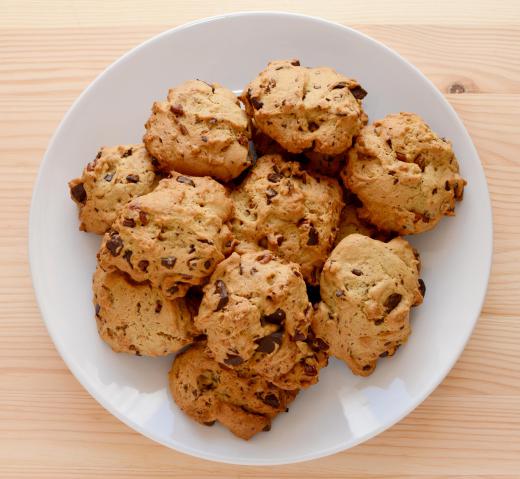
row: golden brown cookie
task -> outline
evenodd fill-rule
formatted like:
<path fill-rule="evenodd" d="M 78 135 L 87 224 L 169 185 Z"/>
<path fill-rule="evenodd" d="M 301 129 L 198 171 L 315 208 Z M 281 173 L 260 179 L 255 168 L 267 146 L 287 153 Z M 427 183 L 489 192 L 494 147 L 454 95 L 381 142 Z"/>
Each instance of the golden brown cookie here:
<path fill-rule="evenodd" d="M 240 254 L 235 253 L 218 265 L 210 281 L 204 288 L 204 295 L 195 324 L 207 337 L 209 350 L 217 361 L 231 367 L 253 372 L 281 387 L 295 390 L 317 382 L 318 369 L 325 364 L 308 341 L 312 309 L 308 300 L 304 281 L 297 265 L 293 263 L 283 263 L 268 251 Z"/>
<path fill-rule="evenodd" d="M 146 133 L 143 140 L 148 150 L 158 161 L 161 168 L 166 171 L 174 170 L 186 174 L 198 176 L 211 176 L 227 182 L 236 177 L 251 164 L 249 149 L 250 130 L 248 117 L 240 107 L 237 97 L 229 90 L 217 84 L 211 84 L 198 80 L 190 80 L 170 90 L 167 101 L 154 103 L 151 116 L 145 125 Z"/>
<path fill-rule="evenodd" d="M 223 260 L 231 245 L 232 237 L 225 223 L 230 217 L 232 212 L 232 204 L 224 187 L 209 177 L 191 177 L 172 172 L 171 178 L 162 180 L 153 192 L 133 200 L 123 207 L 109 232 L 105 234 L 98 256 L 101 266 L 107 270 L 117 269 L 130 275 L 135 281 L 142 282 L 148 280 L 155 286 L 161 288 L 169 298 L 184 296 L 190 286 L 204 283 L 219 262 Z"/>
<path fill-rule="evenodd" d="M 86 166 L 81 177 L 71 180 L 69 186 L 72 199 L 79 205 L 80 230 L 103 235 L 110 227 L 121 208 L 129 201 L 134 198 L 151 192 L 158 183 L 151 158 L 142 144 L 136 145 L 122 145 L 114 147 L 102 147 L 95 159 Z"/>
<path fill-rule="evenodd" d="M 400 234 L 415 234 L 432 229 L 444 215 L 454 215 L 455 200 L 462 200 L 465 181 L 459 174 L 459 166 L 450 143 L 446 140 L 438 137 L 419 116 L 411 113 L 401 113 L 388 116 L 362 129 L 354 147 L 349 152 L 348 163 L 342 174 L 345 185 L 360 198 L 363 205 L 359 212 L 361 217 L 368 220 L 382 230 L 394 231 Z"/>
<path fill-rule="evenodd" d="M 294 400 L 298 391 L 286 391 L 279 388 L 255 374 L 241 374 L 214 361 L 206 352 L 204 343 L 197 343 L 176 357 L 169 374 L 169 385 L 172 396 L 179 407 L 190 417 L 200 423 L 211 426 L 217 420 L 239 438 L 248 440 L 258 432 L 270 430 L 271 422 L 278 413 L 287 411 L 288 404 Z"/>
<path fill-rule="evenodd" d="M 98 266 L 93 279 L 94 301 L 98 331 L 102 339 L 115 351 L 147 356 L 161 356 L 176 352 L 186 345 L 192 342 L 196 333 L 191 312 L 183 297 L 172 300 L 167 299 L 159 289 L 153 287 L 148 283 L 136 283 L 131 280 L 123 273 L 116 271 L 108 273 Z"/>
<path fill-rule="evenodd" d="M 424 283 L 419 278 L 419 262 L 417 254 L 405 239 L 399 237 L 385 243 L 358 234 L 351 234 L 341 241 L 331 254 L 324 267 L 321 275 L 320 290 L 322 301 L 315 312 L 313 320 L 313 329 L 317 337 L 322 339 L 330 346 L 329 354 L 343 360 L 355 374 L 366 376 L 373 372 L 379 357 L 392 356 L 400 345 L 406 341 L 410 333 L 409 315 L 411 307 L 421 304 L 425 290 Z"/>
<path fill-rule="evenodd" d="M 366 119 L 361 106 L 361 99 L 367 94 L 356 81 L 342 75 L 329 67 L 311 68 L 302 67 L 297 60 L 271 61 L 266 68 L 246 87 L 240 98 L 244 102 L 247 114 L 255 120 L 255 125 L 289 152 L 300 153 L 307 150 L 326 155 L 337 155 L 343 153 L 351 146 L 353 137 L 357 135 Z"/>
<path fill-rule="evenodd" d="M 299 264 L 305 280 L 312 284 L 317 284 L 320 270 L 334 242 L 341 210 L 343 205 L 341 188 L 335 179 L 304 171 L 297 162 L 284 161 L 280 155 L 266 155 L 259 159 L 246 178 L 231 194 L 236 208 L 232 222 L 232 230 L 239 243 L 236 247 L 236 251 L 241 252 L 256 250 L 269 249 L 282 258 Z"/>

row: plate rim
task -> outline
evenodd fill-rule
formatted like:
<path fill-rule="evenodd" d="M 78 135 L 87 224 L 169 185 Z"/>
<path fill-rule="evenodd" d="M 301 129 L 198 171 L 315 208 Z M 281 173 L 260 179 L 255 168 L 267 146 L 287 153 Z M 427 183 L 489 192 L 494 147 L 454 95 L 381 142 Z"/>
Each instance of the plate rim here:
<path fill-rule="evenodd" d="M 480 317 L 486 297 L 493 260 L 494 247 L 493 240 L 493 214 L 486 174 L 479 154 L 463 122 L 451 104 L 429 78 L 424 75 L 418 68 L 404 57 L 380 41 L 352 27 L 317 16 L 285 11 L 265 10 L 256 11 L 240 11 L 200 18 L 163 31 L 140 43 L 126 52 L 101 71 L 78 96 L 67 110 L 51 137 L 39 166 L 37 175 L 34 181 L 28 220 L 28 255 L 32 285 L 41 317 L 54 346 L 70 372 L 86 391 L 108 412 L 126 425 L 149 439 L 170 449 L 202 459 L 227 464 L 257 466 L 273 466 L 298 463 L 317 459 L 350 449 L 378 435 L 398 423 L 424 402 L 445 379 L 462 355 Z M 484 217 L 489 226 L 484 233 L 486 242 L 490 246 L 485 259 L 486 275 L 477 315 L 469 328 L 458 352 L 442 371 L 428 385 L 418 399 L 391 421 L 351 441 L 345 441 L 332 447 L 288 459 L 269 460 L 265 459 L 233 459 L 197 450 L 178 442 L 174 445 L 154 436 L 132 420 L 115 409 L 91 387 L 88 377 L 76 365 L 73 359 L 66 354 L 57 334 L 52 331 L 49 311 L 45 307 L 42 290 L 39 286 L 42 281 L 41 272 L 36 269 L 37 246 L 36 241 L 36 204 L 42 187 L 41 178 L 49 157 L 60 132 L 77 106 L 88 93 L 101 79 L 109 71 L 125 61 L 137 51 L 167 36 L 201 24 L 224 20 L 235 17 L 273 16 L 271 15 L 290 17 L 318 22 L 334 28 L 347 30 L 375 44 L 405 64 L 430 85 L 435 95 L 448 109 L 450 113 L 460 125 L 465 139 L 473 154 L 478 160 L 484 181 L 485 207 Z"/>

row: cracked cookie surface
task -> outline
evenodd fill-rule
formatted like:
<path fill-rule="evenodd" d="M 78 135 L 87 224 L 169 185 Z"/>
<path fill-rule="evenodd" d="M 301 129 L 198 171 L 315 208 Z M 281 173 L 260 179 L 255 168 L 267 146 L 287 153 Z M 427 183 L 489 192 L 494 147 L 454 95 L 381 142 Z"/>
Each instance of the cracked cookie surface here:
<path fill-rule="evenodd" d="M 190 286 L 202 284 L 211 274 L 218 263 L 224 259 L 232 244 L 232 236 L 225 223 L 230 218 L 233 206 L 224 187 L 209 177 L 190 177 L 173 172 L 171 178 L 162 180 L 153 192 L 133 200 L 124 206 L 111 228 L 105 235 L 98 256 L 100 263 L 105 270 L 117 269 L 126 273 L 134 280 L 140 282 L 148 280 L 155 286 L 161 288 L 167 297 L 172 298 L 184 295 Z"/>
<path fill-rule="evenodd" d="M 146 131 L 143 141 L 150 154 L 157 158 L 161 169 L 168 172 L 173 170 L 186 174 L 198 176 L 211 176 L 227 182 L 236 177 L 251 164 L 249 149 L 250 128 L 248 117 L 241 108 L 237 98 L 231 91 L 217 84 L 211 84 L 198 80 L 190 80 L 170 90 L 166 101 L 154 103 L 151 116 L 145 125 Z"/>
<path fill-rule="evenodd" d="M 71 196 L 79 208 L 80 230 L 103 235 L 110 227 L 122 207 L 133 198 L 149 193 L 154 189 L 159 180 L 154 171 L 153 160 L 142 144 L 102 147 L 96 158 L 85 167 L 81 177 L 71 180 L 69 184 Z"/>
<path fill-rule="evenodd" d="M 361 218 L 366 219 L 383 230 L 394 231 L 400 234 L 414 234 L 432 229 L 444 215 L 455 215 L 455 200 L 461 200 L 466 182 L 459 174 L 459 166 L 450 143 L 446 140 L 438 137 L 419 116 L 411 113 L 401 113 L 390 115 L 362 129 L 353 148 L 349 150 L 347 167 L 342 171 L 343 180 L 347 188 L 356 194 L 363 204 L 359 212 Z"/>
<path fill-rule="evenodd" d="M 252 118 L 259 129 L 280 144 L 283 148 L 292 153 L 299 153 L 309 151 L 326 155 L 338 155 L 344 152 L 351 146 L 353 138 L 367 120 L 361 106 L 361 100 L 367 92 L 354 80 L 343 75 L 328 67 L 310 68 L 302 67 L 297 59 L 284 61 L 272 61 L 244 90 L 240 98 L 245 105 L 247 114 Z"/>
<path fill-rule="evenodd" d="M 146 356 L 161 356 L 176 352 L 186 345 L 192 342 L 194 337 L 197 333 L 193 323 L 192 312 L 182 297 L 172 300 L 167 299 L 159 289 L 153 287 L 148 283 L 134 283 L 123 273 L 116 271 L 108 273 L 98 266 L 93 279 L 94 302 L 96 319 L 99 335 L 114 351 Z"/>
<path fill-rule="evenodd" d="M 288 391 L 280 389 L 258 375 L 239 373 L 216 362 L 207 354 L 204 343 L 197 343 L 176 357 L 169 373 L 169 388 L 174 400 L 184 413 L 196 421 L 209 426 L 218 421 L 241 439 L 249 439 L 258 432 L 270 430 L 272 420 L 280 413 L 287 411 L 287 407 L 297 395 L 297 391 Z"/>
<path fill-rule="evenodd" d="M 419 278 L 420 262 L 416 253 L 405 239 L 398 237 L 386 243 L 358 234 L 351 234 L 341 241 L 328 258 L 321 275 L 320 292 L 322 300 L 314 314 L 312 326 L 315 334 L 329 345 L 329 354 L 343 360 L 355 374 L 365 376 L 372 373 L 379 358 L 393 355 L 399 346 L 406 341 L 410 333 L 409 315 L 411 307 L 421 304 L 425 290 L 424 283 Z"/>
<path fill-rule="evenodd" d="M 317 284 L 320 270 L 334 242 L 341 210 L 343 205 L 341 188 L 335 179 L 304 171 L 298 163 L 293 161 L 285 161 L 280 155 L 267 155 L 258 159 L 256 164 L 245 179 L 231 194 L 235 209 L 231 225 L 234 236 L 239 243 L 235 249 L 239 252 L 255 250 L 269 249 L 282 258 L 299 264 L 305 280 L 310 283 Z"/>
<path fill-rule="evenodd" d="M 312 309 L 307 296 L 306 287 L 298 266 L 293 263 L 285 263 L 278 259 L 268 250 L 240 255 L 235 253 L 218 265 L 209 282 L 204 288 L 204 294 L 198 315 L 195 319 L 196 327 L 207 335 L 208 347 L 214 357 L 218 362 L 241 371 L 251 371 L 286 389 L 300 389 L 316 382 L 319 369 L 326 364 L 325 348 L 321 349 L 311 341 L 312 335 L 309 330 Z"/>

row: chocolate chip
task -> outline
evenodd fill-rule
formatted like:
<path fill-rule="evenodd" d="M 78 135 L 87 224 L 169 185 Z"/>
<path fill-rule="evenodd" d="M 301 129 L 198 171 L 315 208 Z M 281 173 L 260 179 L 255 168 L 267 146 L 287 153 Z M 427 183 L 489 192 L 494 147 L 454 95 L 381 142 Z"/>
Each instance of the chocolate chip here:
<path fill-rule="evenodd" d="M 216 422 L 216 420 L 211 421 L 203 422 L 204 425 L 209 427 L 213 426 Z"/>
<path fill-rule="evenodd" d="M 307 376 L 316 376 L 318 373 L 317 368 L 313 365 L 309 365 L 311 364 L 304 363 L 303 365 L 304 371 Z"/>
<path fill-rule="evenodd" d="M 388 351 L 386 351 L 382 352 L 379 356 L 381 358 L 387 357 L 389 353 Z"/>
<path fill-rule="evenodd" d="M 346 87 L 347 85 L 347 83 L 342 81 L 336 84 L 332 87 L 332 90 L 337 89 L 341 89 Z"/>
<path fill-rule="evenodd" d="M 271 429 L 271 424 L 267 424 L 263 427 L 262 431 L 265 432 L 269 432 Z"/>
<path fill-rule="evenodd" d="M 171 105 L 170 110 L 174 115 L 179 116 L 184 116 L 184 111 L 182 106 L 180 105 Z"/>
<path fill-rule="evenodd" d="M 138 266 L 141 271 L 146 272 L 149 265 L 149 261 L 145 260 L 142 260 L 138 262 Z"/>
<path fill-rule="evenodd" d="M 174 285 L 167 289 L 167 293 L 171 294 L 171 295 L 175 294 L 179 291 L 179 287 L 176 285 Z"/>
<path fill-rule="evenodd" d="M 100 306 L 101 305 L 97 304 L 95 306 L 95 314 L 99 319 Z"/>
<path fill-rule="evenodd" d="M 262 247 L 263 248 L 267 248 L 268 246 L 268 241 L 266 237 L 262 237 L 258 242 L 258 245 Z"/>
<path fill-rule="evenodd" d="M 263 106 L 263 102 L 261 102 L 258 98 L 254 97 L 253 97 L 250 99 L 252 104 L 254 108 L 254 109 L 258 110 L 262 108 Z"/>
<path fill-rule="evenodd" d="M 396 156 L 399 161 L 406 162 L 407 160 L 407 159 L 406 155 L 400 152 L 396 152 Z"/>
<path fill-rule="evenodd" d="M 248 138 L 244 135 L 240 135 L 238 138 L 238 143 L 243 146 L 247 146 L 249 143 L 249 142 Z"/>
<path fill-rule="evenodd" d="M 300 61 L 297 59 L 291 61 L 291 65 L 296 66 L 300 66 Z"/>
<path fill-rule="evenodd" d="M 271 199 L 275 197 L 278 193 L 274 189 L 270 188 L 267 188 L 266 193 L 267 200 L 267 204 L 269 204 L 271 203 Z"/>
<path fill-rule="evenodd" d="M 187 135 L 188 133 L 188 131 L 186 127 L 182 124 L 180 124 L 179 127 L 179 129 L 182 135 Z"/>
<path fill-rule="evenodd" d="M 345 292 L 342 290 L 336 290 L 335 294 L 337 298 L 338 297 L 343 297 L 345 296 Z"/>
<path fill-rule="evenodd" d="M 277 310 L 272 313 L 268 315 L 264 315 L 261 319 L 262 322 L 280 325 L 282 325 L 286 317 L 286 315 L 285 311 L 279 308 Z"/>
<path fill-rule="evenodd" d="M 130 174 L 132 175 L 127 175 L 126 180 L 130 183 L 138 183 L 139 181 L 139 176 L 134 174 Z"/>
<path fill-rule="evenodd" d="M 314 227 L 315 226 L 311 226 L 309 230 L 307 245 L 317 245 L 319 241 L 319 237 L 318 232 Z"/>
<path fill-rule="evenodd" d="M 228 304 L 229 300 L 229 298 L 227 288 L 225 284 L 222 280 L 217 280 L 215 284 L 215 293 L 219 295 L 220 297 L 217 307 L 215 311 L 218 311 L 222 309 Z"/>
<path fill-rule="evenodd" d="M 123 242 L 120 236 L 116 233 L 111 233 L 110 237 L 106 243 L 106 247 L 110 252 L 113 256 L 118 256 L 120 253 L 123 247 Z"/>
<path fill-rule="evenodd" d="M 283 332 L 278 331 L 259 339 L 255 342 L 258 344 L 257 351 L 259 352 L 268 354 L 273 352 L 275 350 L 276 344 L 280 345 L 282 341 L 283 337 Z"/>
<path fill-rule="evenodd" d="M 176 261 L 176 257 L 170 256 L 171 257 L 167 257 L 161 258 L 161 264 L 165 267 L 169 269 L 172 269 L 175 265 Z"/>
<path fill-rule="evenodd" d="M 89 172 L 94 170 L 97 163 L 97 156 L 96 159 L 91 162 L 88 163 L 86 168 Z"/>
<path fill-rule="evenodd" d="M 320 127 L 317 123 L 313 122 L 309 122 L 308 125 L 308 129 L 311 133 L 312 132 L 316 131 Z"/>
<path fill-rule="evenodd" d="M 193 180 L 192 179 L 185 176 L 178 176 L 176 179 L 176 181 L 180 183 L 189 185 L 193 187 L 195 187 L 195 184 Z"/>
<path fill-rule="evenodd" d="M 210 268 L 212 264 L 212 260 L 206 260 L 204 263 L 205 270 L 206 269 L 210 269 Z"/>
<path fill-rule="evenodd" d="M 208 137 L 204 135 L 201 135 L 201 140 L 204 142 L 208 142 Z"/>
<path fill-rule="evenodd" d="M 375 325 L 381 325 L 384 321 L 384 319 L 382 318 L 378 319 L 377 318 L 374 322 Z"/>
<path fill-rule="evenodd" d="M 132 155 L 133 151 L 132 148 L 129 148 L 129 149 L 125 151 L 122 155 L 122 158 L 125 158 L 131 155 Z"/>
<path fill-rule="evenodd" d="M 102 154 L 102 150 L 103 149 L 99 150 L 96 156 L 94 161 L 100 158 L 101 158 Z"/>
<path fill-rule="evenodd" d="M 281 235 L 277 237 L 276 241 L 278 246 L 281 246 L 285 239 L 282 235 Z"/>
<path fill-rule="evenodd" d="M 132 227 L 132 228 L 136 226 L 135 220 L 132 218 L 124 218 L 123 223 L 124 226 L 128 227 Z"/>
<path fill-rule="evenodd" d="M 188 254 L 190 254 L 194 252 L 195 252 L 196 248 L 195 248 L 194 244 L 190 244 L 188 252 Z"/>
<path fill-rule="evenodd" d="M 371 365 L 367 364 L 368 365 L 364 365 L 362 369 L 364 371 L 369 371 L 371 369 Z"/>
<path fill-rule="evenodd" d="M 104 178 L 105 181 L 109 182 L 113 179 L 114 173 L 109 173 L 105 175 Z"/>
<path fill-rule="evenodd" d="M 420 292 L 423 297 L 424 298 L 426 290 L 426 286 L 424 282 L 420 277 L 418 281 L 419 283 L 419 288 Z"/>
<path fill-rule="evenodd" d="M 351 270 L 352 274 L 357 275 L 355 276 L 360 276 L 364 273 L 362 271 L 356 268 L 355 268 Z"/>
<path fill-rule="evenodd" d="M 278 397 L 275 395 L 271 393 L 272 394 L 267 394 L 266 396 L 261 398 L 264 403 L 271 407 L 276 409 L 280 407 L 280 403 Z"/>
<path fill-rule="evenodd" d="M 213 242 L 211 240 L 205 239 L 197 239 L 198 242 L 210 245 L 213 245 Z M 227 245 L 227 247 L 231 246 L 229 245 L 231 244 Z"/>
<path fill-rule="evenodd" d="M 296 331 L 293 337 L 293 340 L 296 341 L 303 341 L 307 338 L 306 337 L 302 332 L 298 331 Z"/>
<path fill-rule="evenodd" d="M 358 100 L 362 100 L 367 94 L 367 91 L 362 88 L 362 87 L 358 85 L 351 89 L 350 90 L 351 94 Z"/>
<path fill-rule="evenodd" d="M 70 191 L 73 198 L 80 203 L 84 204 L 87 198 L 87 196 L 83 183 L 79 183 L 71 188 Z"/>
<path fill-rule="evenodd" d="M 323 339 L 319 338 L 314 338 L 310 343 L 311 348 L 315 351 L 325 351 L 329 349 L 329 346 Z"/>
<path fill-rule="evenodd" d="M 268 181 L 274 183 L 278 183 L 283 177 L 281 174 L 277 173 L 269 173 L 267 177 Z"/>
<path fill-rule="evenodd" d="M 437 194 L 438 190 L 439 189 L 435 188 L 432 190 L 432 195 L 433 195 Z"/>
<path fill-rule="evenodd" d="M 230 366 L 237 366 L 243 363 L 244 361 L 240 356 L 236 355 L 229 355 L 224 359 L 224 363 Z"/>
<path fill-rule="evenodd" d="M 148 224 L 149 220 L 148 215 L 143 211 L 139 211 L 139 218 L 142 225 L 145 226 Z"/>
<path fill-rule="evenodd" d="M 130 250 L 125 250 L 123 257 L 127 262 L 132 269 L 133 267 L 133 266 L 131 262 L 132 251 Z"/>
<path fill-rule="evenodd" d="M 450 184 L 448 180 L 446 180 L 445 185 L 445 189 L 446 191 L 450 191 L 451 187 L 450 188 Z"/>
<path fill-rule="evenodd" d="M 386 141 L 387 145 L 391 148 L 392 148 L 392 141 L 389 137 Z M 395 172 L 391 173 L 394 174 L 395 174 Z"/>
<path fill-rule="evenodd" d="M 386 300 L 384 304 L 385 307 L 387 311 L 387 313 L 391 312 L 400 302 L 402 298 L 402 295 L 398 293 L 392 293 Z"/>

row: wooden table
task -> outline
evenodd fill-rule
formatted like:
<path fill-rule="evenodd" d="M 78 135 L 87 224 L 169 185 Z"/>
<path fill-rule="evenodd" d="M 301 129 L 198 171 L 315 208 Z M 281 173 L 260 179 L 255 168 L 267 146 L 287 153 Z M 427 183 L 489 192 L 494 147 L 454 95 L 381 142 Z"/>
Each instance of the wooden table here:
<path fill-rule="evenodd" d="M 147 477 L 234 477 L 329 478 L 333 477 L 386 478 L 520 478 L 520 5 L 518 0 L 417 2 L 412 0 L 286 1 L 148 1 L 111 2 L 82 0 L 37 2 L 33 1 L 0 0 L 0 264 L 0 477 L 12 478 Z M 203 16 L 254 9 L 282 9 L 321 16 L 356 28 L 389 45 L 420 68 L 436 84 L 461 116 L 479 151 L 487 176 L 494 208 L 495 245 L 493 269 L 484 310 L 466 350 L 444 383 L 408 417 L 381 435 L 349 451 L 307 463 L 273 468 L 237 467 L 205 462 L 167 449 L 135 433 L 104 410 L 74 379 L 52 345 L 40 316 L 31 285 L 27 255 L 27 219 L 32 188 L 42 156 L 52 134 L 71 103 L 99 72 L 129 49 L 161 31 Z"/>

